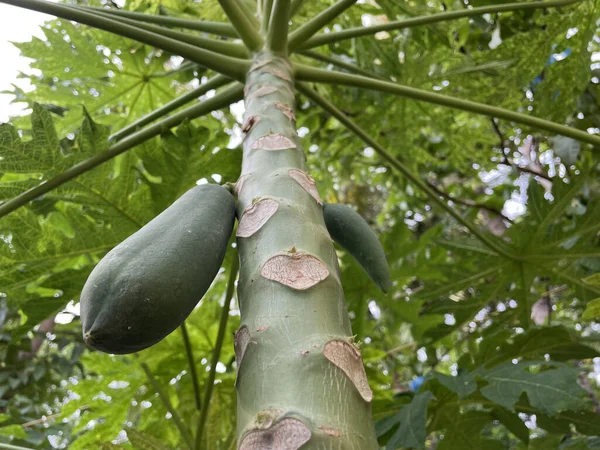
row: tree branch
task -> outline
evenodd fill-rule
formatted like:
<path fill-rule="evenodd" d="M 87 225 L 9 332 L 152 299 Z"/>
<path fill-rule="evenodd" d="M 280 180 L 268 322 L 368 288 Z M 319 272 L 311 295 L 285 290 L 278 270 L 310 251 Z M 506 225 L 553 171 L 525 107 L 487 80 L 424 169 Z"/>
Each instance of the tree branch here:
<path fill-rule="evenodd" d="M 470 112 L 517 122 L 589 143 L 594 145 L 593 151 L 598 151 L 600 147 L 600 136 L 591 135 L 586 132 L 528 115 L 480 103 L 447 96 L 381 80 L 377 80 L 362 76 L 335 71 L 330 71 L 294 64 L 296 70 L 295 75 L 298 80 L 352 86 L 389 93 L 411 99 L 436 104 Z"/>
<path fill-rule="evenodd" d="M 297 89 L 325 111 L 330 114 L 349 129 L 364 142 L 371 147 L 394 168 L 397 170 L 422 191 L 434 202 L 470 231 L 486 245 L 491 249 L 511 260 L 521 260 L 519 256 L 513 254 L 505 249 L 497 240 L 481 231 L 473 224 L 465 219 L 445 202 L 424 182 L 406 166 L 386 150 L 372 138 L 354 122 L 328 101 L 306 85 L 302 83 L 297 83 Z"/>
<path fill-rule="evenodd" d="M 144 126 L 184 105 L 189 102 L 205 94 L 209 91 L 230 83 L 231 80 L 221 75 L 217 75 L 205 83 L 187 92 L 165 104 L 161 107 L 140 118 L 112 135 L 107 139 L 111 142 L 118 141 L 140 129 Z"/>
<path fill-rule="evenodd" d="M 170 27 L 176 27 L 194 30 L 207 33 L 228 37 L 239 38 L 238 34 L 231 24 L 223 22 L 212 22 L 195 19 L 186 19 L 175 17 L 149 14 L 110 8 L 104 8 L 85 6 L 81 7 L 94 12 L 104 12 L 116 16 L 124 17 L 144 22 Z"/>
<path fill-rule="evenodd" d="M 165 407 L 172 417 L 173 421 L 179 430 L 183 439 L 190 450 L 193 450 L 193 440 L 191 435 L 183 423 L 177 411 L 172 405 L 166 392 L 163 390 L 161 385 L 157 382 L 147 364 L 142 362 L 140 364 L 148 379 L 159 396 Z"/>
<path fill-rule="evenodd" d="M 181 330 L 189 366 L 190 370 L 190 375 L 192 379 L 196 409 L 200 411 L 201 409 L 201 396 L 196 367 L 196 365 L 190 340 L 186 325 L 184 320 L 180 327 Z"/>
<path fill-rule="evenodd" d="M 288 45 L 290 53 L 309 39 L 318 31 L 327 24 L 356 2 L 356 0 L 339 0 L 335 4 L 326 9 L 314 17 L 290 34 L 288 41 L 290 41 Z"/>
<path fill-rule="evenodd" d="M 55 188 L 126 151 L 180 124 L 184 121 L 199 117 L 214 111 L 228 106 L 232 103 L 240 100 L 243 96 L 242 86 L 238 84 L 224 90 L 213 97 L 183 110 L 144 129 L 132 134 L 105 150 L 73 166 L 51 179 L 46 181 L 39 185 L 20 194 L 16 197 L 0 205 L 0 218 L 33 200 L 43 194 L 47 193 Z"/>
<path fill-rule="evenodd" d="M 217 39 L 209 38 L 170 29 L 163 26 L 154 25 L 130 18 L 120 17 L 115 17 L 103 10 L 99 10 L 98 13 L 106 17 L 113 17 L 114 20 L 124 23 L 162 35 L 172 38 L 181 42 L 187 43 L 203 49 L 215 52 L 220 54 L 237 58 L 246 59 L 249 55 L 246 47 L 238 43 Z M 82 7 L 75 6 L 71 6 L 72 8 L 83 9 Z"/>
<path fill-rule="evenodd" d="M 558 7 L 580 2 L 582 0 L 558 0 L 545 2 L 537 1 L 524 2 L 494 5 L 451 11 L 388 22 L 383 24 L 366 27 L 359 27 L 346 29 L 341 31 L 322 34 L 315 36 L 301 44 L 298 48 L 303 50 L 348 39 L 375 34 L 382 31 L 393 31 L 423 25 L 441 22 L 489 13 L 492 14 L 501 12 L 543 8 Z"/>
<path fill-rule="evenodd" d="M 239 259 L 236 251 L 233 258 L 228 281 L 223 308 L 221 314 L 217 338 L 213 352 L 209 375 L 205 386 L 204 401 L 202 406 L 201 413 L 197 428 L 195 446 L 196 450 L 200 450 L 203 433 L 206 423 L 216 375 L 216 367 L 219 362 L 229 314 L 230 304 L 234 294 L 235 282 L 239 266 Z"/>
<path fill-rule="evenodd" d="M 267 47 L 275 53 L 282 54 L 287 54 L 287 47 L 290 0 L 274 0 L 268 28 L 267 41 Z"/>
<path fill-rule="evenodd" d="M 4 3 L 57 16 L 61 18 L 71 20 L 139 41 L 176 54 L 237 80 L 243 80 L 249 66 L 248 62 L 206 50 L 154 33 L 111 19 L 99 14 L 90 13 L 65 5 L 36 0 L 0 0 L 0 3 Z"/>
<path fill-rule="evenodd" d="M 263 40 L 254 25 L 253 22 L 236 3 L 237 0 L 219 0 L 219 3 L 239 35 L 248 49 L 252 51 L 257 51 L 261 49 L 263 44 Z"/>

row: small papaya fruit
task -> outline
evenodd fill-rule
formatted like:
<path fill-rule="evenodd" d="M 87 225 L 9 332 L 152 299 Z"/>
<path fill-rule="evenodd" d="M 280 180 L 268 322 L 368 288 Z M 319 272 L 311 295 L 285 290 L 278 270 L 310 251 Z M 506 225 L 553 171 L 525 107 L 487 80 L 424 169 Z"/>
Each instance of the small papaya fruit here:
<path fill-rule="evenodd" d="M 335 204 L 324 204 L 323 210 L 326 227 L 333 240 L 350 253 L 363 268 L 372 281 L 385 293 L 391 285 L 389 268 L 384 250 L 376 235 L 363 218 L 353 208 L 336 202 Z"/>
<path fill-rule="evenodd" d="M 95 266 L 85 284 L 80 297 L 81 315 L 84 339 L 88 345 L 106 353 L 123 354 L 136 352 L 157 343 L 180 325 L 207 291 L 218 272 L 224 259 L 235 218 L 235 201 L 229 191 L 219 185 L 205 184 L 190 189 L 165 210 L 138 231 L 115 247 Z"/>

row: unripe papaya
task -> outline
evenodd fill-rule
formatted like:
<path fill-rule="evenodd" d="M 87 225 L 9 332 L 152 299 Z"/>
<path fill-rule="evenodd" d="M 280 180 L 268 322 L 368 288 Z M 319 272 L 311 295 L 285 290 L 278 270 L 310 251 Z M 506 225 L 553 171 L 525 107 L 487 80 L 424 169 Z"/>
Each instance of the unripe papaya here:
<path fill-rule="evenodd" d="M 139 351 L 156 343 L 180 326 L 206 292 L 217 274 L 223 261 L 235 220 L 235 203 L 232 195 L 224 188 L 217 185 L 205 184 L 190 189 L 169 207 L 138 231 L 113 248 L 93 269 L 81 293 L 81 316 L 84 339 L 88 345 L 106 353 L 124 354 Z"/>
<path fill-rule="evenodd" d="M 337 203 L 335 204 L 325 204 L 323 210 L 326 227 L 333 240 L 350 253 L 363 268 L 372 281 L 385 293 L 391 285 L 389 268 L 385 253 L 376 235 L 363 218 L 352 207 Z"/>

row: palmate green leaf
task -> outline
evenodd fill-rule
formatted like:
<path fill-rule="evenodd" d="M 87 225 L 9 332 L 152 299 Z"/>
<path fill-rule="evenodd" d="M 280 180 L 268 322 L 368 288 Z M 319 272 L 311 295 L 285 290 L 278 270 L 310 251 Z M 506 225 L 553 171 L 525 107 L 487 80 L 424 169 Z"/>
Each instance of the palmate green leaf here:
<path fill-rule="evenodd" d="M 27 439 L 27 434 L 21 425 L 13 424 L 15 425 L 9 425 L 0 427 L 0 435 L 11 440 L 16 439 Z"/>
<path fill-rule="evenodd" d="M 216 155 L 240 153 L 225 148 L 229 138 L 223 130 L 211 131 L 222 125 L 223 121 L 210 117 L 200 121 L 204 126 L 183 125 L 177 135 L 185 137 L 178 140 L 169 138 L 151 141 L 84 174 L 37 199 L 28 206 L 0 219 L 0 274 L 4 280 L 1 290 L 7 297 L 9 304 L 19 306 L 28 318 L 25 331 L 72 300 L 77 301 L 80 290 L 90 270 L 103 254 L 140 228 L 199 180 L 221 172 L 231 177 L 230 160 L 225 159 L 221 166 Z M 0 134 L 3 159 L 0 164 L 0 199 L 8 199 L 58 174 L 67 168 L 107 148 L 108 129 L 86 117 L 74 140 L 66 145 L 58 138 L 51 115 L 41 106 L 34 105 L 31 140 L 21 139 L 11 125 L 3 125 Z M 186 143 L 187 155 L 180 155 L 182 143 Z M 214 153 L 216 147 L 223 149 Z"/>
<path fill-rule="evenodd" d="M 571 424 L 575 426 L 577 432 L 589 436 L 597 436 L 600 425 L 600 416 L 595 411 L 582 411 L 578 412 L 570 411 L 565 411 L 561 413 L 550 417 L 546 415 L 542 414 L 537 415 L 537 422 L 540 427 L 552 433 L 570 433 L 571 429 Z"/>
<path fill-rule="evenodd" d="M 128 439 L 136 450 L 168 450 L 170 449 L 160 441 L 148 434 L 140 431 L 133 428 L 126 429 Z"/>
<path fill-rule="evenodd" d="M 530 403 L 533 407 L 545 413 L 550 414 L 570 409 L 576 409 L 581 407 L 584 392 L 577 383 L 577 378 L 581 370 L 560 366 L 535 373 L 530 372 L 531 363 L 521 363 L 517 364 L 507 363 L 479 373 L 478 376 L 488 383 L 485 387 L 481 388 L 481 393 L 488 399 L 510 411 L 514 411 L 517 402 L 522 393 L 526 393 Z"/>
<path fill-rule="evenodd" d="M 516 436 L 523 442 L 527 444 L 529 441 L 530 436 L 530 431 L 524 423 L 516 413 L 512 413 L 501 407 L 497 407 L 492 410 L 491 414 L 498 420 L 512 433 Z"/>
<path fill-rule="evenodd" d="M 34 102 L 58 105 L 67 111 L 57 125 L 60 132 L 71 131 L 83 120 L 81 106 L 83 102 L 93 118 L 112 125 L 117 129 L 175 97 L 171 79 L 162 75 L 168 69 L 164 66 L 170 56 L 130 40 L 102 31 L 58 19 L 49 21 L 42 27 L 45 39 L 33 38 L 31 42 L 16 44 L 24 56 L 33 59 L 32 67 L 40 71 L 42 76 L 32 75 L 26 76 L 35 88 L 35 94 L 25 92 L 22 96 L 30 105 Z M 16 125 L 30 128 L 26 122 L 17 119 Z"/>
<path fill-rule="evenodd" d="M 420 312 L 426 315 L 445 314 L 454 317 L 454 324 L 433 328 L 425 335 L 437 341 L 455 330 L 459 330 L 481 310 L 492 302 L 507 305 L 514 299 L 521 324 L 528 327 L 532 304 L 543 295 L 548 282 L 558 285 L 566 282 L 569 287 L 581 300 L 588 301 L 600 294 L 600 288 L 580 280 L 589 272 L 583 262 L 599 260 L 600 253 L 594 240 L 600 224 L 600 209 L 596 202 L 591 203 L 584 214 L 570 214 L 566 212 L 572 201 L 586 195 L 586 187 L 591 181 L 586 172 L 567 183 L 560 181 L 554 182 L 553 201 L 545 200 L 541 186 L 530 182 L 530 220 L 512 226 L 506 234 L 512 243 L 512 252 L 527 259 L 523 262 L 511 263 L 478 243 L 463 239 L 437 241 L 448 248 L 447 265 L 435 267 L 443 270 L 445 279 L 428 280 L 428 273 L 416 274 L 425 282 L 425 288 L 415 297 L 429 300 Z M 559 361 L 567 358 L 569 354 L 591 357 L 596 353 L 567 340 L 561 350 L 557 347 L 555 355 Z M 544 277 L 545 285 L 539 282 Z"/>
<path fill-rule="evenodd" d="M 593 320 L 600 317 L 600 298 L 592 300 L 586 305 L 586 308 L 582 315 L 583 320 Z"/>
<path fill-rule="evenodd" d="M 23 305 L 36 301 L 35 320 L 45 317 L 72 299 L 76 299 L 82 282 L 97 258 L 136 230 L 151 217 L 141 206 L 148 195 L 145 188 L 130 177 L 137 160 L 131 153 L 98 168 L 36 200 L 28 207 L 0 219 L 0 235 L 4 236 L 0 250 L 0 271 L 4 281 L 2 291 L 7 295 L 9 303 Z M 64 150 L 59 142 L 49 114 L 41 106 L 34 106 L 32 121 L 33 138 L 29 141 L 13 140 L 3 148 L 2 175 L 0 179 L 0 198 L 7 199 L 59 173 L 63 170 L 105 148 L 107 132 L 106 128 L 85 119 L 75 144 Z M 41 305 L 40 298 L 51 299 Z"/>
<path fill-rule="evenodd" d="M 411 402 L 403 407 L 398 414 L 388 419 L 378 427 L 378 435 L 383 435 L 393 428 L 396 424 L 400 424 L 386 444 L 386 449 L 393 450 L 400 447 L 413 448 L 420 448 L 424 446 L 427 434 L 426 427 L 427 404 L 435 398 L 431 392 L 427 391 L 415 396 Z"/>
<path fill-rule="evenodd" d="M 474 374 L 470 373 L 459 374 L 456 376 L 451 376 L 437 372 L 433 374 L 441 384 L 450 390 L 458 394 L 459 398 L 465 398 L 477 390 L 477 386 Z"/>
<path fill-rule="evenodd" d="M 597 287 L 600 287 L 600 273 L 596 273 L 594 274 L 589 276 L 583 279 L 582 281 L 586 284 Z"/>
<path fill-rule="evenodd" d="M 481 433 L 482 429 L 493 421 L 494 417 L 488 412 L 470 411 L 464 414 L 453 414 L 454 410 L 452 409 L 450 414 L 445 415 L 443 423 L 445 430 L 444 438 L 440 442 L 438 446 L 438 450 L 456 450 L 470 448 L 470 449 L 493 450 L 504 450 L 504 446 L 501 442 L 484 437 Z"/>
<path fill-rule="evenodd" d="M 491 358 L 486 361 L 486 367 L 488 367 L 508 361 L 514 358 L 520 358 L 536 360 L 541 360 L 547 353 L 553 361 L 562 361 L 576 359 L 586 359 L 600 356 L 597 350 L 578 342 L 568 330 L 562 326 L 551 327 L 535 328 L 524 334 L 517 335 L 511 343 L 507 343 L 499 347 L 496 353 Z"/>
<path fill-rule="evenodd" d="M 548 435 L 531 440 L 528 445 L 522 443 L 518 446 L 518 450 L 529 450 L 527 449 L 535 450 L 558 449 L 563 439 L 563 435 Z"/>
<path fill-rule="evenodd" d="M 196 127 L 191 124 L 181 124 L 175 133 L 166 133 L 161 136 L 161 147 L 145 147 L 139 154 L 144 163 L 144 170 L 152 196 L 154 211 L 158 213 L 163 210 L 204 176 L 210 179 L 214 173 L 220 175 L 223 182 L 234 182 L 238 178 L 241 166 L 241 150 L 222 148 L 216 152 L 206 144 L 215 144 L 225 138 L 224 133 L 214 133 L 206 126 L 200 126 Z"/>

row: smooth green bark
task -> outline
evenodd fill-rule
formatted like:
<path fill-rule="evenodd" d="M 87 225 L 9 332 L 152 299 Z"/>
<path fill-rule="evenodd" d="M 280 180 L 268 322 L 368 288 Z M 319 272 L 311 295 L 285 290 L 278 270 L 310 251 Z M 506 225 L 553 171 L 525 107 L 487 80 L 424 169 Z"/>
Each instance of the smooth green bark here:
<path fill-rule="evenodd" d="M 240 222 L 237 233 L 240 258 L 240 275 L 238 291 L 241 313 L 241 327 L 236 336 L 236 359 L 238 363 L 238 448 L 245 450 L 277 448 L 373 450 L 378 449 L 370 408 L 371 397 L 359 352 L 352 343 L 352 333 L 341 284 L 336 253 L 324 223 L 322 208 L 314 183 L 307 173 L 306 159 L 295 129 L 292 67 L 287 59 L 264 51 L 256 59 L 247 77 L 242 174 L 236 186 L 238 197 L 237 212 Z M 263 443 L 284 438 L 293 440 L 289 447 L 268 447 Z M 337 354 L 351 362 L 348 372 L 335 363 Z"/>

